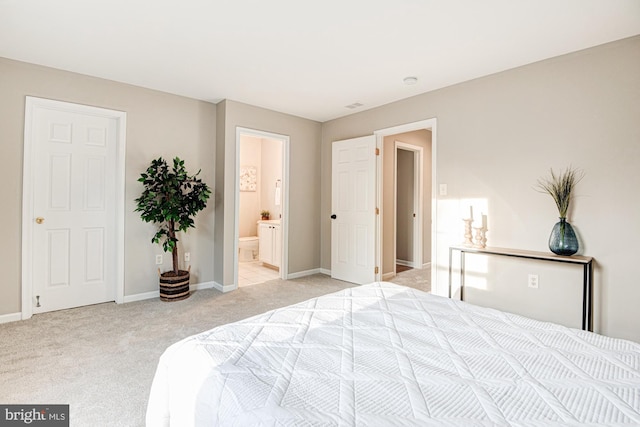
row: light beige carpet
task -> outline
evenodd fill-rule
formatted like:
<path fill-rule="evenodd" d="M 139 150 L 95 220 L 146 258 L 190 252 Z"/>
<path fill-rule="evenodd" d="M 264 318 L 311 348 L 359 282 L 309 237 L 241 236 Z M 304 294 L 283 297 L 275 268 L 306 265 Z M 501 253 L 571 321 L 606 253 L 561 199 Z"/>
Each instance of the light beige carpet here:
<path fill-rule="evenodd" d="M 318 274 L 289 281 L 275 280 L 242 288 L 226 294 L 213 290 L 196 291 L 186 301 L 167 303 L 154 299 L 118 305 L 110 303 L 35 315 L 31 320 L 0 324 L 0 404 L 70 404 L 71 426 L 143 426 L 149 390 L 159 357 L 169 345 L 187 336 L 273 309 L 344 289 L 355 285 Z M 398 274 L 391 282 L 429 291 L 430 270 L 411 270 Z"/>

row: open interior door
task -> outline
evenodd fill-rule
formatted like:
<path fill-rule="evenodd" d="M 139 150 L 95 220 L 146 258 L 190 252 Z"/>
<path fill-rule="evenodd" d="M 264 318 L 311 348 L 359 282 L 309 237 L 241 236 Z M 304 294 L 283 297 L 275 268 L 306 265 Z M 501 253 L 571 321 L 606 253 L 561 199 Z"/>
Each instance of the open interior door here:
<path fill-rule="evenodd" d="M 375 281 L 376 204 L 376 137 L 373 135 L 351 139 L 332 142 L 332 189 L 331 266 L 332 278 L 359 284 L 369 283 Z"/>

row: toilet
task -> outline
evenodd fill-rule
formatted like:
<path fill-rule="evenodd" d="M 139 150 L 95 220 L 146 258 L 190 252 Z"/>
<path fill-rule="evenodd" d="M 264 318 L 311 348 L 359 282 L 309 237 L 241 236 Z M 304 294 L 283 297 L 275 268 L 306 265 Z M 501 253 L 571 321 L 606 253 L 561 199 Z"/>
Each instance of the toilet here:
<path fill-rule="evenodd" d="M 253 261 L 256 257 L 258 253 L 259 245 L 259 238 L 256 236 L 251 236 L 247 237 L 239 237 L 239 261 Z"/>

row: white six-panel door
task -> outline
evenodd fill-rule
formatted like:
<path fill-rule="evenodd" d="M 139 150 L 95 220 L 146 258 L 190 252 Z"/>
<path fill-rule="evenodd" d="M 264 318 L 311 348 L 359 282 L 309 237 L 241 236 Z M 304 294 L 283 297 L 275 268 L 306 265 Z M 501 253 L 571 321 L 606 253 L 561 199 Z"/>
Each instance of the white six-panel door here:
<path fill-rule="evenodd" d="M 332 170 L 331 273 L 333 278 L 359 284 L 369 283 L 375 281 L 376 193 L 376 139 L 374 135 L 352 139 L 332 142 Z"/>
<path fill-rule="evenodd" d="M 68 109 L 61 103 L 58 107 L 36 106 L 31 110 L 30 139 L 32 180 L 31 185 L 32 194 L 24 197 L 31 197 L 31 212 L 24 212 L 31 237 L 29 258 L 25 261 L 30 267 L 32 313 L 37 313 L 116 300 L 117 248 L 117 173 L 118 169 L 117 154 L 118 119 Z"/>

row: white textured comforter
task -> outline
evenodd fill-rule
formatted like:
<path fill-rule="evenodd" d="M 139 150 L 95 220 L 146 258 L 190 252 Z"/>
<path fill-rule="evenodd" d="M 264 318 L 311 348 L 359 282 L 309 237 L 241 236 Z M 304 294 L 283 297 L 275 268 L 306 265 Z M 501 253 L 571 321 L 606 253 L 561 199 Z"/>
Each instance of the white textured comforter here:
<path fill-rule="evenodd" d="M 151 391 L 147 414 L 147 426 L 294 426 L 454 426 L 467 426 L 640 425 L 640 344 L 602 336 L 455 301 L 389 283 L 381 282 L 349 289 L 206 331 L 170 346 L 161 357 Z"/>

